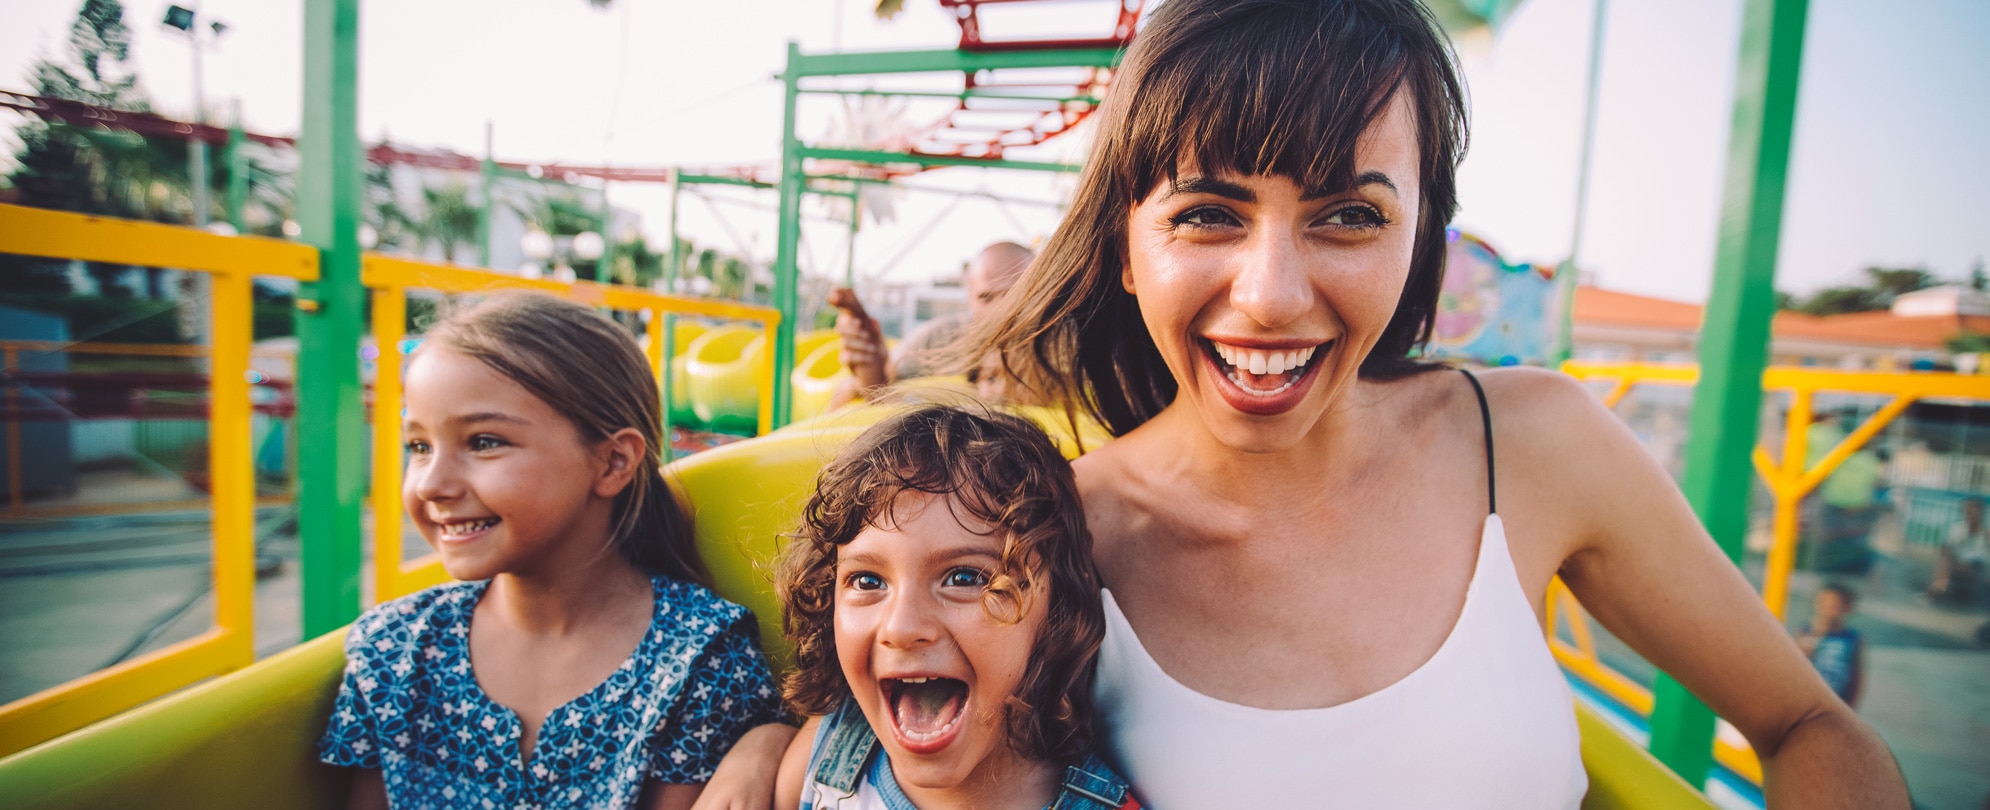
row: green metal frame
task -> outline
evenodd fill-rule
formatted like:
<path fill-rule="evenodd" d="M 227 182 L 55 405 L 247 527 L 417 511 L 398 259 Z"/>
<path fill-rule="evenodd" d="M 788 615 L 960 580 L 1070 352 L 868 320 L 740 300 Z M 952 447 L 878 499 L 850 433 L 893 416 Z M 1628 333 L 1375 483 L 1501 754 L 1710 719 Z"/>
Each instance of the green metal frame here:
<path fill-rule="evenodd" d="M 363 153 L 357 127 L 359 0 L 305 0 L 303 123 L 299 146 L 298 216 L 303 240 L 319 249 L 322 263 L 320 281 L 304 285 L 297 297 L 299 346 L 297 364 L 299 489 L 298 493 L 303 636 L 312 638 L 351 622 L 360 613 L 361 507 L 367 485 L 365 423 L 359 367 L 364 308 L 358 229 L 363 193 Z"/>
<path fill-rule="evenodd" d="M 775 266 L 774 305 L 782 314 L 774 349 L 776 375 L 773 401 L 775 426 L 785 425 L 791 417 L 792 382 L 788 371 L 794 367 L 801 196 L 805 193 L 833 193 L 811 189 L 804 168 L 807 160 L 835 160 L 878 166 L 915 165 L 928 168 L 967 166 L 1033 171 L 1076 172 L 1082 167 L 1073 164 L 914 154 L 873 150 L 805 146 L 796 134 L 796 107 L 801 94 L 842 94 L 962 98 L 966 97 L 1013 98 L 1036 101 L 1070 101 L 1079 97 L 1042 98 L 986 92 L 942 93 L 802 88 L 802 80 L 812 77 L 954 72 L 1056 67 L 1111 68 L 1118 64 L 1122 51 L 1112 48 L 980 52 L 956 50 L 821 54 L 805 54 L 791 41 L 782 78 L 785 89 L 777 250 Z M 857 195 L 852 194 L 851 251 L 846 261 L 845 284 L 854 282 L 854 241 L 859 222 Z"/>
<path fill-rule="evenodd" d="M 1773 286 L 1795 114 L 1808 0 L 1746 0 L 1744 14 L 1714 278 L 1699 350 L 1700 375 L 1693 402 L 1682 490 L 1707 529 L 1732 560 L 1742 556 L 1755 475 L 1751 459 L 1758 428 L 1771 322 L 1775 309 Z M 1711 768 L 1715 718 L 1712 712 L 1674 679 L 1661 673 L 1656 683 L 1650 751 L 1690 783 L 1703 786 Z"/>

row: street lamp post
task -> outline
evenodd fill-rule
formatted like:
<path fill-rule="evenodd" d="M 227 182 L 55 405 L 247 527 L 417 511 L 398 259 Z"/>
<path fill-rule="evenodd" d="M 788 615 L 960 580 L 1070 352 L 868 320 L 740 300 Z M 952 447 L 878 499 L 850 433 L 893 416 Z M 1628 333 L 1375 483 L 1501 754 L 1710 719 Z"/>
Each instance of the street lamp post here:
<path fill-rule="evenodd" d="M 203 38 L 196 3 L 194 9 L 170 4 L 162 25 L 180 31 L 186 38 L 190 49 L 193 104 L 193 122 L 197 125 L 205 124 L 205 114 L 202 63 Z M 204 273 L 183 273 L 179 283 L 181 301 L 178 309 L 181 333 L 198 344 L 207 344 L 209 327 L 205 304 L 207 279 Z M 207 228 L 210 216 L 209 187 L 211 179 L 207 165 L 208 145 L 197 130 L 189 140 L 190 186 L 192 202 L 191 224 L 197 228 Z M 228 27 L 221 21 L 207 23 L 207 43 L 217 39 Z"/>

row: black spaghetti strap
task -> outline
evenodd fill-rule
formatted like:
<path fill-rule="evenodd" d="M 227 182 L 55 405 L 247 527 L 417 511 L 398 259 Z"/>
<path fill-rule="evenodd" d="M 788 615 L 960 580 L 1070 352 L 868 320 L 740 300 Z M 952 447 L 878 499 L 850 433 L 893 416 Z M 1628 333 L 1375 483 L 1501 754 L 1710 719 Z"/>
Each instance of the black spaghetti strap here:
<path fill-rule="evenodd" d="M 1497 514 L 1496 495 L 1496 482 L 1494 458 L 1494 446 L 1489 405 L 1481 384 L 1470 371 L 1462 368 L 1458 370 L 1464 374 L 1473 387 L 1481 412 L 1484 432 L 1485 450 L 1488 480 L 1489 513 Z"/>

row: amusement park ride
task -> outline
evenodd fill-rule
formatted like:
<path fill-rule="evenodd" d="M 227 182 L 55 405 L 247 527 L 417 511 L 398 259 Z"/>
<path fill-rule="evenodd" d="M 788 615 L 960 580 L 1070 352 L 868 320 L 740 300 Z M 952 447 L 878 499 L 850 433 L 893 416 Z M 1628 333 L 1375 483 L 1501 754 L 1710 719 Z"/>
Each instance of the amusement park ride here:
<path fill-rule="evenodd" d="M 318 765 L 311 752 L 342 668 L 341 629 L 362 610 L 362 507 L 372 501 L 376 600 L 408 593 L 443 577 L 432 559 L 400 564 L 398 424 L 378 418 L 370 428 L 358 361 L 368 297 L 378 365 L 370 410 L 397 412 L 406 290 L 464 293 L 523 286 L 646 317 L 651 361 L 670 396 L 678 316 L 755 322 L 764 347 L 756 367 L 758 438 L 678 461 L 674 474 L 699 507 L 698 543 L 725 595 L 756 610 L 776 662 L 788 661 L 763 565 L 790 524 L 820 462 L 869 417 L 819 418 L 784 428 L 795 414 L 796 324 L 801 201 L 807 193 L 858 199 L 859 188 L 954 165 L 1070 173 L 1079 166 L 1011 159 L 1006 152 L 1065 135 L 1097 109 L 1142 11 L 1142 0 L 1123 0 L 1104 15 L 1105 34 L 1053 40 L 999 40 L 984 32 L 984 9 L 1033 0 L 937 0 L 960 28 L 958 48 L 927 51 L 809 54 L 790 43 L 785 65 L 782 151 L 777 165 L 700 171 L 529 163 L 361 146 L 355 123 L 359 0 L 305 0 L 304 134 L 294 140 L 19 94 L 0 94 L 0 105 L 54 120 L 207 141 L 238 162 L 244 140 L 298 149 L 300 243 L 0 206 L 0 252 L 176 268 L 209 274 L 213 281 L 210 409 L 216 623 L 207 634 L 0 707 L 0 793 L 12 807 L 181 803 L 205 806 L 341 806 L 344 791 L 339 770 Z M 564 283 L 362 253 L 358 236 L 363 159 L 483 174 L 487 212 L 491 179 L 505 172 L 632 182 L 736 184 L 779 192 L 772 308 L 676 295 L 681 255 L 672 256 L 660 291 L 583 281 Z M 1707 311 L 1684 490 L 1715 538 L 1737 559 L 1746 528 L 1779 227 L 1806 10 L 1804 0 L 1747 0 L 1715 285 Z M 253 661 L 253 489 L 248 430 L 250 284 L 257 275 L 298 279 L 297 433 L 304 644 L 260 662 Z M 1713 715 L 1669 678 L 1641 696 L 1557 650 L 1572 671 L 1649 716 L 1651 756 L 1587 707 L 1579 712 L 1592 788 L 1585 807 L 1700 807 L 1715 752 Z M 795 129 L 802 96 L 942 97 L 952 109 L 889 143 L 826 147 L 805 142 Z M 958 74 L 957 92 L 846 90 L 826 77 Z M 1760 782 L 1752 753 L 1724 750 L 1722 766 Z M 1770 466 L 1794 487 L 1806 474 L 1799 445 L 1795 470 Z M 1633 382 L 1640 371 L 1591 369 L 1587 375 Z M 1982 385 L 1955 383 L 1953 394 L 1990 398 Z M 1555 603 L 1575 623 L 1573 599 L 1558 591 Z M 1459 2 L 1465 12 L 1512 4 Z M 371 435 L 370 466 L 356 438 Z M 1893 392 L 1903 404 L 1927 391 Z M 1038 414 L 1054 433 L 1060 419 Z"/>

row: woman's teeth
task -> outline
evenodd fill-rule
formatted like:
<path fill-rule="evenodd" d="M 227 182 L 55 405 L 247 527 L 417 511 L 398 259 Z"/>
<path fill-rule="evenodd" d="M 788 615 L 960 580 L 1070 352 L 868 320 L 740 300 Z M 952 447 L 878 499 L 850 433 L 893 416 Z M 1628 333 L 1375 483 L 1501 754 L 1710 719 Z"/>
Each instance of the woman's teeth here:
<path fill-rule="evenodd" d="M 494 526 L 500 522 L 499 518 L 494 517 L 468 521 L 445 523 L 440 525 L 440 530 L 444 537 L 456 537 L 474 533 Z"/>
<path fill-rule="evenodd" d="M 1269 351 L 1231 346 L 1211 340 L 1211 345 L 1220 358 L 1232 366 L 1255 375 L 1277 375 L 1302 368 L 1312 357 L 1317 347 L 1280 351 Z"/>

